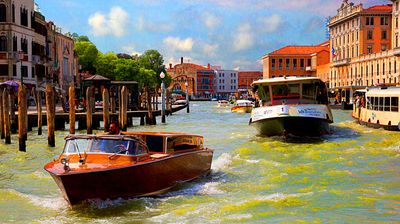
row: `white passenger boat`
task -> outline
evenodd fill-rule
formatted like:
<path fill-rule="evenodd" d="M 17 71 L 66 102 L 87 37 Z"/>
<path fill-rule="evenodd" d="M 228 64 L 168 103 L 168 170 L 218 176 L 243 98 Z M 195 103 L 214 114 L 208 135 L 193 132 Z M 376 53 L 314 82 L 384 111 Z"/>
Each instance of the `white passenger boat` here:
<path fill-rule="evenodd" d="M 329 133 L 329 123 L 333 123 L 333 117 L 330 109 L 328 106 L 328 101 L 326 85 L 319 78 L 313 77 L 280 77 L 278 78 L 266 79 L 253 82 L 253 93 L 256 99 L 256 104 L 252 111 L 251 118 L 249 123 L 257 128 L 260 134 L 269 136 L 278 135 L 313 136 L 318 136 Z"/>
<path fill-rule="evenodd" d="M 352 115 L 360 124 L 376 128 L 383 128 L 387 130 L 393 130 L 400 131 L 400 112 L 399 108 L 400 92 L 400 87 L 381 87 L 379 88 L 375 88 L 362 90 L 357 91 L 358 98 L 356 102 L 353 106 L 353 111 Z"/>

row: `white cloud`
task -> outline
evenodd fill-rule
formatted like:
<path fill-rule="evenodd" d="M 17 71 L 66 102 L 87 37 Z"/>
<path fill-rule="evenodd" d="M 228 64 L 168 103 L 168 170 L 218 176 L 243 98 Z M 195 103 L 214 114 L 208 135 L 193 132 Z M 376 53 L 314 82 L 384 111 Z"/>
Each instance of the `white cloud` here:
<path fill-rule="evenodd" d="M 207 28 L 212 29 L 216 28 L 221 23 L 221 19 L 215 15 L 212 14 L 208 12 L 206 12 L 202 18 L 203 18 L 203 20 L 204 24 Z"/>
<path fill-rule="evenodd" d="M 211 44 L 205 43 L 203 46 L 203 53 L 208 56 L 211 57 L 215 56 L 216 54 L 217 49 L 218 51 L 219 45 L 217 44 Z"/>
<path fill-rule="evenodd" d="M 277 14 L 273 14 L 273 15 L 266 17 L 261 18 L 261 28 L 264 32 L 271 33 L 276 31 L 282 23 L 282 21 L 281 16 Z"/>
<path fill-rule="evenodd" d="M 168 37 L 163 40 L 163 43 L 168 46 L 166 47 L 171 50 L 176 50 L 186 52 L 191 51 L 193 47 L 194 42 L 192 38 L 181 39 L 178 37 Z"/>
<path fill-rule="evenodd" d="M 92 33 L 96 36 L 112 35 L 117 37 L 121 37 L 125 35 L 127 29 L 129 18 L 129 14 L 124 10 L 120 7 L 112 7 L 108 15 L 101 12 L 97 12 L 89 17 L 88 22 L 92 29 Z"/>
<path fill-rule="evenodd" d="M 153 22 L 143 16 L 139 16 L 137 20 L 136 26 L 139 31 L 161 32 L 169 32 L 173 30 L 173 26 L 170 24 L 163 22 Z"/>
<path fill-rule="evenodd" d="M 245 68 L 247 70 L 261 71 L 262 69 L 262 64 L 260 64 L 259 60 L 253 61 L 237 59 L 238 60 L 234 60 L 233 63 L 234 70 L 238 70 L 236 71 L 242 70 L 242 68 Z"/>
<path fill-rule="evenodd" d="M 236 31 L 236 33 L 234 33 L 233 48 L 236 51 L 245 50 L 252 47 L 254 44 L 254 37 L 250 24 L 246 23 L 239 25 Z"/>
<path fill-rule="evenodd" d="M 123 52 L 128 54 L 131 55 L 139 55 L 139 56 L 143 53 L 141 53 L 137 51 L 136 51 L 134 46 L 124 46 L 121 48 Z"/>

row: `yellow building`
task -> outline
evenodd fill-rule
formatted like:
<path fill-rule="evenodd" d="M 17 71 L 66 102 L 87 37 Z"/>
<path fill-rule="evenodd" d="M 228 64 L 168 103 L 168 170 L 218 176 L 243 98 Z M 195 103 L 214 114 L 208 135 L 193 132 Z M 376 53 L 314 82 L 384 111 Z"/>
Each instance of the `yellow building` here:
<path fill-rule="evenodd" d="M 398 0 L 394 1 L 394 7 L 391 5 L 382 5 L 374 6 L 364 9 L 362 4 L 356 5 L 344 0 L 339 9 L 337 15 L 331 18 L 329 24 L 331 49 L 329 83 L 329 88 L 334 88 L 346 86 L 371 86 L 380 84 L 391 85 L 399 84 L 399 74 L 397 54 L 400 54 L 395 52 L 398 45 L 398 7 Z"/>

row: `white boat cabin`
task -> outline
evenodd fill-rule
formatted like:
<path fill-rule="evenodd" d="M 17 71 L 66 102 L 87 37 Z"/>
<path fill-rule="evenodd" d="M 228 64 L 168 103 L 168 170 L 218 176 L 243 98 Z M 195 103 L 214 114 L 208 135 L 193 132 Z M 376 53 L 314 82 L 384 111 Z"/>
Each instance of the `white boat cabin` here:
<path fill-rule="evenodd" d="M 318 78 L 314 77 L 280 77 L 278 78 L 266 79 L 253 82 L 253 93 L 256 100 L 256 107 L 261 106 L 270 106 L 290 104 L 328 104 L 327 88 L 324 82 Z"/>

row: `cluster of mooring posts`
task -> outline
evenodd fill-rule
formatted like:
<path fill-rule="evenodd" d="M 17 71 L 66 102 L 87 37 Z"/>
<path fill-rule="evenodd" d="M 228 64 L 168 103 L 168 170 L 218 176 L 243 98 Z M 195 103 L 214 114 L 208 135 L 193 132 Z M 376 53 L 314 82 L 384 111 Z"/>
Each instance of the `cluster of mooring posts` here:
<path fill-rule="evenodd" d="M 75 123 L 78 122 L 78 130 L 87 130 L 87 134 L 92 134 L 94 129 L 101 129 L 99 121 L 103 121 L 103 125 L 104 131 L 108 131 L 111 121 L 118 122 L 121 130 L 126 131 L 128 127 L 133 126 L 133 118 L 136 117 L 140 118 L 140 125 L 155 125 L 156 121 L 155 117 L 162 115 L 162 122 L 165 123 L 165 116 L 184 108 L 188 107 L 188 103 L 180 108 L 173 108 L 164 90 L 162 92 L 162 110 L 158 110 L 158 103 L 146 103 L 147 109 L 143 110 L 128 111 L 128 90 L 124 85 L 120 90 L 119 94 L 110 94 L 107 88 L 102 89 L 103 110 L 99 112 L 94 111 L 95 103 L 93 87 L 88 87 L 86 90 L 87 108 L 86 112 L 76 112 L 75 93 L 75 88 L 71 83 L 68 93 L 69 113 L 61 112 L 56 112 L 56 91 L 53 85 L 48 82 L 45 89 L 46 112 L 42 113 L 42 101 L 40 91 L 32 90 L 36 106 L 36 112 L 28 113 L 28 97 L 27 90 L 23 85 L 18 87 L 18 114 L 15 114 L 15 109 L 13 105 L 15 98 L 11 88 L 5 87 L 0 87 L 0 125 L 1 139 L 4 139 L 5 144 L 11 144 L 11 134 L 16 132 L 15 127 L 13 131 L 12 125 L 16 126 L 18 131 L 19 151 L 26 151 L 27 132 L 32 131 L 32 127 L 38 127 L 38 135 L 42 135 L 43 130 L 41 125 L 47 125 L 48 139 L 48 145 L 55 148 L 55 130 L 65 130 L 65 124 L 69 123 L 69 130 L 70 134 L 75 134 L 76 127 Z M 157 109 L 152 111 L 152 105 Z M 118 99 L 118 112 L 117 107 L 116 103 Z M 156 96 L 151 99 L 156 99 Z"/>

